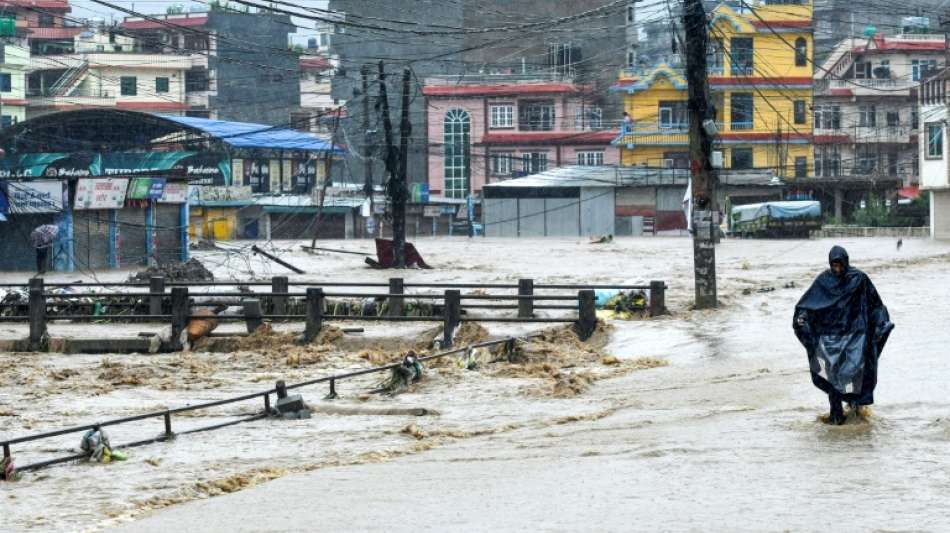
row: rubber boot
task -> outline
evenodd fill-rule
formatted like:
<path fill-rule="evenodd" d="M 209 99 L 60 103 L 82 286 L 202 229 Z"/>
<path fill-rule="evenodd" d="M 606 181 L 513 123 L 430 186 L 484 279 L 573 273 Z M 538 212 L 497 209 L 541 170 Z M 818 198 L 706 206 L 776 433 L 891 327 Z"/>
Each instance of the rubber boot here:
<path fill-rule="evenodd" d="M 841 397 L 837 394 L 829 394 L 829 400 L 830 406 L 829 423 L 835 425 L 841 425 L 845 423 L 845 418 L 843 410 Z"/>

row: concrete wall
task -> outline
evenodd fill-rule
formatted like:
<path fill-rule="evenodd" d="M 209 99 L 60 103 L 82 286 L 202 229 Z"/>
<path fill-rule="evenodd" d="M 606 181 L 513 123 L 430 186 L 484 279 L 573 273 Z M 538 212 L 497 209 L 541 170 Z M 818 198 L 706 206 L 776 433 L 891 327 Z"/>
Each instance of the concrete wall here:
<path fill-rule="evenodd" d="M 209 59 L 209 77 L 217 81 L 217 94 L 211 103 L 219 119 L 280 125 L 288 125 L 291 112 L 300 106 L 299 80 L 297 74 L 299 67 L 297 54 L 288 49 L 288 34 L 296 31 L 289 16 L 279 15 L 249 14 L 214 12 L 209 14 L 208 24 L 221 38 L 217 39 L 217 54 Z"/>
<path fill-rule="evenodd" d="M 931 213 L 930 217 L 931 223 L 931 236 L 936 239 L 946 240 L 950 238 L 950 190 L 945 190 L 941 191 L 931 191 Z"/>

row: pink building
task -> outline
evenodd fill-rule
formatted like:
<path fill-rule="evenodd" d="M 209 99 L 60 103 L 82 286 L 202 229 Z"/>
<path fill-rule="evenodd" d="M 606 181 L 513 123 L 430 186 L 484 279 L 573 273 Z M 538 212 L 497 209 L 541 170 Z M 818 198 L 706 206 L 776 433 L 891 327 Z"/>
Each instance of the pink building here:
<path fill-rule="evenodd" d="M 464 198 L 470 193 L 479 193 L 483 185 L 505 179 L 533 174 L 555 167 L 571 165 L 617 165 L 619 161 L 618 149 L 610 144 L 619 132 L 603 130 L 602 110 L 591 103 L 591 94 L 588 88 L 570 83 L 529 82 L 500 84 L 462 84 L 457 80 L 427 80 L 423 92 L 427 100 L 428 180 L 431 196 L 450 198 Z"/>

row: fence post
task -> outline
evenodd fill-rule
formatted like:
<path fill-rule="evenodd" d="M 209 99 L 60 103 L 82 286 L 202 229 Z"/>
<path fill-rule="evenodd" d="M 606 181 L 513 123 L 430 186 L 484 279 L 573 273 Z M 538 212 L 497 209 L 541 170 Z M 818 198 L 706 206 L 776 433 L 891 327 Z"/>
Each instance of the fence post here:
<path fill-rule="evenodd" d="M 252 333 L 262 326 L 263 322 L 261 317 L 262 313 L 261 306 L 261 301 L 258 299 L 245 299 L 243 302 L 243 309 L 248 333 Z"/>
<path fill-rule="evenodd" d="M 181 350 L 183 346 L 181 337 L 187 326 L 190 311 L 188 289 L 187 287 L 173 287 L 171 290 L 171 299 L 172 327 L 170 343 L 173 350 Z"/>
<path fill-rule="evenodd" d="M 404 300 L 402 296 L 390 296 L 388 303 L 389 316 L 403 316 Z M 389 295 L 400 295 L 404 294 L 404 282 L 403 278 L 389 278 Z"/>
<path fill-rule="evenodd" d="M 170 411 L 166 411 L 163 416 L 165 429 L 165 436 L 167 440 L 173 436 L 171 424 L 171 418 Z"/>
<path fill-rule="evenodd" d="M 164 276 L 151 276 L 149 282 L 149 315 L 162 315 L 162 305 L 165 289 L 165 280 Z"/>
<path fill-rule="evenodd" d="M 658 316 L 666 313 L 665 300 L 665 283 L 662 281 L 654 281 L 656 280 L 650 282 L 650 307 L 649 311 L 651 316 Z"/>
<path fill-rule="evenodd" d="M 45 350 L 47 337 L 46 308 L 46 303 L 44 291 L 41 283 L 39 287 L 34 286 L 29 289 L 29 322 L 30 326 L 29 337 L 29 350 L 36 352 Z"/>
<path fill-rule="evenodd" d="M 283 295 L 281 296 L 276 296 L 276 294 L 287 294 L 289 291 L 289 279 L 285 276 L 276 276 L 272 278 L 272 285 L 271 290 L 273 295 L 271 297 L 272 309 L 272 313 L 276 315 L 284 315 L 288 314 L 287 311 L 288 297 Z"/>
<path fill-rule="evenodd" d="M 306 322 L 303 342 L 308 343 L 319 335 L 322 327 L 324 296 L 322 288 L 307 288 L 306 293 Z"/>
<path fill-rule="evenodd" d="M 575 327 L 575 330 L 581 340 L 585 341 L 589 339 L 592 335 L 596 326 L 595 292 L 591 289 L 578 291 L 578 320 Z"/>
<path fill-rule="evenodd" d="M 444 296 L 443 334 L 442 349 L 450 349 L 453 345 L 454 331 L 460 321 L 460 290 L 446 290 Z"/>
<path fill-rule="evenodd" d="M 532 318 L 534 315 L 534 302 L 533 298 L 522 298 L 518 300 L 518 318 Z M 526 296 L 533 296 L 533 279 L 519 279 L 518 286 L 518 295 L 523 297 Z"/>

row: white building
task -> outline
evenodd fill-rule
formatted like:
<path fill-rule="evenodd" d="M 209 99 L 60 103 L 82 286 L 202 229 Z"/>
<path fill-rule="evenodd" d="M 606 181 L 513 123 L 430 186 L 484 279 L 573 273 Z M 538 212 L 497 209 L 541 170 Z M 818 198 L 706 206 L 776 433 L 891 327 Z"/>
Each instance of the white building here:
<path fill-rule="evenodd" d="M 859 204 L 875 191 L 884 191 L 887 199 L 902 187 L 915 187 L 919 181 L 920 168 L 918 152 L 919 125 L 916 92 L 921 81 L 944 67 L 945 39 L 943 35 L 906 33 L 892 36 L 877 35 L 864 38 L 843 40 L 815 74 L 814 131 L 815 177 L 834 185 L 836 216 L 842 216 L 842 200 L 849 205 Z"/>
<path fill-rule="evenodd" d="M 940 239 L 950 239 L 950 156 L 947 144 L 947 128 L 950 117 L 948 110 L 948 89 L 950 89 L 950 70 L 946 69 L 941 73 L 927 80 L 920 86 L 920 104 L 921 138 L 919 143 L 921 167 L 920 182 L 921 188 L 930 192 L 930 220 L 932 237 Z"/>

